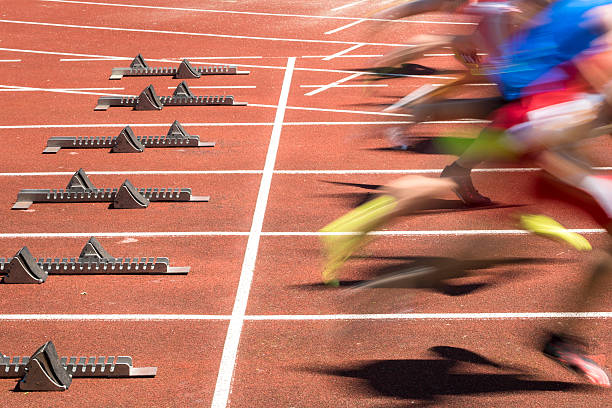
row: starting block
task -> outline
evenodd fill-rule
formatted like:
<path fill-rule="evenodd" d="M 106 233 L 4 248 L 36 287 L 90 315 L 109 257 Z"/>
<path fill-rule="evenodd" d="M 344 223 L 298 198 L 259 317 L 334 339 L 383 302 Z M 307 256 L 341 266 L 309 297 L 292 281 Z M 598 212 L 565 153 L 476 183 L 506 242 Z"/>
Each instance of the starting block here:
<path fill-rule="evenodd" d="M 18 192 L 17 200 L 11 209 L 18 210 L 26 210 L 34 203 L 76 203 L 109 202 L 113 204 L 111 208 L 122 209 L 147 208 L 151 202 L 206 202 L 210 201 L 210 196 L 192 196 L 191 188 L 135 188 L 128 179 L 118 188 L 96 188 L 90 180 L 83 169 L 79 169 L 73 176 L 65 189 L 25 189 Z"/>
<path fill-rule="evenodd" d="M 98 99 L 98 103 L 94 110 L 99 111 L 106 110 L 110 107 L 131 107 L 135 110 L 160 110 L 165 106 L 246 106 L 247 102 L 235 102 L 233 95 L 211 96 L 197 96 L 193 94 L 184 80 L 176 88 L 172 96 L 158 96 L 152 84 L 142 91 L 140 95 L 136 97 L 132 96 L 103 96 Z"/>
<path fill-rule="evenodd" d="M 133 367 L 132 358 L 128 356 L 72 357 L 59 357 L 52 341 L 48 341 L 42 346 L 30 357 L 10 357 L 0 354 L 0 378 L 16 378 L 20 379 L 15 390 L 22 391 L 65 391 L 70 387 L 73 378 L 112 378 L 155 377 L 158 367 L 149 367 L 137 368 Z"/>
<path fill-rule="evenodd" d="M 76 149 L 87 149 L 110 148 L 112 153 L 134 153 L 143 152 L 145 147 L 156 148 L 199 147 L 214 147 L 216 142 L 200 142 L 199 136 L 188 134 L 179 122 L 175 121 L 171 126 L 166 136 L 147 136 L 137 137 L 131 127 L 127 126 L 115 137 L 52 137 L 47 141 L 47 145 L 42 153 L 57 153 L 61 148 Z"/>
<path fill-rule="evenodd" d="M 6 284 L 40 284 L 45 282 L 49 274 L 56 275 L 167 275 L 187 274 L 191 267 L 170 267 L 168 257 L 153 257 L 115 258 L 106 251 L 95 237 L 91 237 L 84 247 L 78 258 L 34 258 L 25 245 L 13 258 L 0 258 L 0 274 L 5 274 L 2 282 Z"/>
<path fill-rule="evenodd" d="M 128 68 L 113 68 L 109 80 L 118 80 L 125 76 L 172 76 L 176 79 L 187 79 L 198 78 L 209 75 L 242 75 L 249 74 L 249 71 L 238 71 L 236 66 L 222 65 L 214 66 L 193 67 L 190 63 L 188 59 L 183 59 L 178 68 L 160 67 L 150 67 L 145 61 L 141 54 L 137 54 L 139 55 L 133 60 Z"/>

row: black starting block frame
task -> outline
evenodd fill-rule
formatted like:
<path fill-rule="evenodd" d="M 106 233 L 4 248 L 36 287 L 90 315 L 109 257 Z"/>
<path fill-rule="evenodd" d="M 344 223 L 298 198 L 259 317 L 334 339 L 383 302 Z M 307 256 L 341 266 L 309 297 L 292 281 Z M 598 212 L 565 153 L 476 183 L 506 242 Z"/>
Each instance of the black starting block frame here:
<path fill-rule="evenodd" d="M 115 258 L 106 251 L 95 237 L 91 237 L 82 250 L 78 258 L 34 258 L 26 246 L 22 247 L 13 258 L 0 258 L 0 274 L 5 274 L 2 283 L 9 284 L 37 284 L 44 283 L 49 275 L 161 275 L 169 275 L 188 274 L 191 267 L 170 267 L 168 257 L 153 257 Z"/>
<path fill-rule="evenodd" d="M 206 202 L 210 201 L 210 196 L 193 196 L 190 188 L 136 188 L 129 180 L 125 180 L 119 188 L 105 188 L 100 189 L 95 187 L 83 169 L 79 169 L 73 176 L 65 189 L 23 189 L 18 193 L 17 200 L 11 209 L 18 210 L 26 210 L 34 203 L 81 203 L 104 202 L 112 203 L 112 208 L 119 209 L 147 208 L 151 202 Z"/>
<path fill-rule="evenodd" d="M 131 127 L 127 126 L 120 132 L 118 136 L 110 137 L 52 137 L 48 139 L 46 148 L 42 152 L 46 154 L 56 153 L 63 148 L 70 149 L 93 149 L 110 148 L 112 153 L 136 153 L 143 152 L 145 147 L 156 148 L 210 147 L 214 147 L 216 142 L 200 142 L 199 136 L 189 134 L 178 121 L 174 121 L 169 130 L 166 136 L 136 136 Z"/>
<path fill-rule="evenodd" d="M 70 387 L 73 378 L 110 378 L 155 377 L 157 373 L 157 367 L 151 367 L 135 368 L 131 357 L 127 356 L 71 357 L 59 357 L 52 341 L 48 341 L 42 346 L 30 357 L 11 357 L 0 354 L 0 379 L 7 379 L 16 378 L 20 379 L 15 390 L 22 391 L 65 391 Z"/>
<path fill-rule="evenodd" d="M 247 102 L 235 102 L 233 95 L 209 96 L 197 96 L 193 94 L 184 80 L 176 88 L 172 96 L 158 96 L 152 84 L 150 85 L 141 92 L 139 96 L 103 96 L 98 99 L 98 103 L 94 109 L 96 111 L 105 111 L 112 107 L 131 107 L 135 110 L 160 110 L 165 106 L 246 106 Z"/>
<path fill-rule="evenodd" d="M 168 67 L 150 67 L 145 61 L 141 54 L 137 55 L 128 68 L 113 68 L 109 80 L 119 80 L 124 77 L 165 76 L 172 76 L 176 79 L 193 79 L 211 75 L 246 75 L 250 73 L 249 71 L 239 71 L 236 66 L 228 65 L 217 65 L 197 67 L 193 67 L 190 63 L 188 59 L 183 59 L 178 68 Z"/>

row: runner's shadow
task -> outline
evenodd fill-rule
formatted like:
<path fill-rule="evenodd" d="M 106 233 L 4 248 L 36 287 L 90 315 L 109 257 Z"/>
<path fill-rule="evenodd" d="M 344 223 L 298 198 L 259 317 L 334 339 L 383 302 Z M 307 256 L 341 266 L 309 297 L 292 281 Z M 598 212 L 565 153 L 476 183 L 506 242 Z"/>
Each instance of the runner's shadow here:
<path fill-rule="evenodd" d="M 329 375 L 364 380 L 368 386 L 361 391 L 368 396 L 384 396 L 394 398 L 427 401 L 437 401 L 449 396 L 502 393 L 531 392 L 554 392 L 576 390 L 595 390 L 594 386 L 558 381 L 542 381 L 515 368 L 501 365 L 466 349 L 444 346 L 436 346 L 428 350 L 439 358 L 435 359 L 377 360 L 357 364 L 350 368 L 332 368 L 320 370 L 309 370 Z"/>
<path fill-rule="evenodd" d="M 461 296 L 473 293 L 473 292 L 501 284 L 511 279 L 516 279 L 517 270 L 496 272 L 496 268 L 511 265 L 519 265 L 554 264 L 574 262 L 570 260 L 562 260 L 550 258 L 502 258 L 462 260 L 444 257 L 419 257 L 413 256 L 399 257 L 355 256 L 354 259 L 372 259 L 397 261 L 373 269 L 368 266 L 368 273 L 374 276 L 371 280 L 340 280 L 339 286 L 357 292 L 364 289 L 378 288 L 397 289 L 427 289 L 448 296 Z M 486 282 L 475 282 L 460 284 L 449 282 L 455 279 L 481 275 L 489 275 Z M 322 290 L 329 287 L 322 283 L 314 283 L 305 285 L 295 285 L 291 288 L 307 290 Z"/>
<path fill-rule="evenodd" d="M 369 148 L 364 150 L 377 151 L 404 152 L 421 154 L 438 155 L 449 155 L 458 156 L 462 155 L 469 146 L 473 143 L 475 139 L 458 137 L 434 136 L 412 136 L 402 139 L 403 143 L 394 146 L 378 148 Z"/>
<path fill-rule="evenodd" d="M 407 261 L 382 266 L 371 270 L 373 279 L 354 284 L 353 289 L 378 288 L 404 288 L 427 289 L 449 296 L 460 296 L 469 294 L 481 289 L 497 285 L 516 276 L 517 270 L 497 272 L 496 269 L 509 265 L 528 265 L 558 263 L 567 261 L 547 258 L 514 258 L 470 259 L 466 260 L 443 257 L 390 257 L 369 256 L 360 258 L 384 260 Z M 489 275 L 487 282 L 474 282 L 466 284 L 455 284 L 448 282 L 454 279 L 480 275 Z"/>
<path fill-rule="evenodd" d="M 366 73 L 375 74 L 362 79 L 362 81 L 377 81 L 381 80 L 402 78 L 403 75 L 440 75 L 447 74 L 464 73 L 466 70 L 453 70 L 449 69 L 445 70 L 440 70 L 422 65 L 411 63 L 405 63 L 398 67 L 377 67 L 357 69 L 349 69 L 352 71 L 357 71 Z"/>
<path fill-rule="evenodd" d="M 450 211 L 454 212 L 459 211 L 474 211 L 490 209 L 516 208 L 525 206 L 527 204 L 505 204 L 494 202 L 488 205 L 472 206 L 464 204 L 461 200 L 435 199 L 423 199 L 419 205 L 413 208 L 415 213 L 409 215 L 413 216 L 421 214 L 442 214 Z M 370 190 L 370 192 L 364 193 L 357 193 L 353 192 L 349 193 L 318 194 L 317 197 L 336 198 L 343 198 L 352 201 L 351 207 L 356 207 L 376 197 L 377 192 L 383 185 L 343 182 L 325 180 L 318 180 L 324 183 L 344 186 L 355 187 L 365 190 Z"/>

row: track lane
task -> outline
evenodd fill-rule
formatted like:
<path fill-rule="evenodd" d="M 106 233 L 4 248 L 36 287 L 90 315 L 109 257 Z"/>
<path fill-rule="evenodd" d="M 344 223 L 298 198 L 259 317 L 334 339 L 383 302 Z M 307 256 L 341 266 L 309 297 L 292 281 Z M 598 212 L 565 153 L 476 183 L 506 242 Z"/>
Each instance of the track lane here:
<path fill-rule="evenodd" d="M 29 356 L 48 339 L 53 341 L 59 354 L 66 356 L 128 355 L 133 357 L 134 367 L 158 366 L 157 376 L 153 378 L 119 379 L 75 379 L 67 392 L 17 393 L 12 391 L 17 381 L 9 379 L 0 381 L 5 406 L 36 407 L 43 405 L 51 405 L 55 407 L 70 407 L 85 401 L 92 406 L 130 406 L 135 407 L 158 406 L 171 407 L 209 405 L 212 396 L 216 366 L 220 358 L 226 322 L 49 322 L 3 322 L 3 335 L 0 341 L 0 348 L 5 354 Z"/>
<path fill-rule="evenodd" d="M 125 314 L 208 314 L 217 315 L 230 314 L 240 273 L 240 260 L 246 244 L 246 237 L 128 237 L 110 238 L 98 237 L 99 241 L 108 252 L 115 257 L 168 257 L 171 267 L 190 266 L 192 271 L 185 275 L 49 275 L 47 281 L 40 285 L 0 285 L 0 306 L 5 314 L 69 314 L 73 313 L 86 314 L 114 313 Z M 0 257 L 11 257 L 23 246 L 27 246 L 35 258 L 64 258 L 77 257 L 88 238 L 17 238 L 13 239 L 0 239 Z"/>
<path fill-rule="evenodd" d="M 607 407 L 609 393 L 584 385 L 584 380 L 561 368 L 538 352 L 543 329 L 557 327 L 558 320 L 487 320 L 483 321 L 358 322 L 249 322 L 246 326 L 230 407 L 268 406 L 349 407 L 356 403 L 364 407 L 445 406 L 460 407 L 477 405 L 491 407 L 520 405 L 569 407 L 586 405 L 596 407 Z M 600 363 L 606 363 L 604 354 L 612 343 L 609 320 L 603 320 L 592 326 L 585 334 L 594 341 L 592 352 Z M 428 350 L 434 347 L 447 354 L 440 355 Z"/>

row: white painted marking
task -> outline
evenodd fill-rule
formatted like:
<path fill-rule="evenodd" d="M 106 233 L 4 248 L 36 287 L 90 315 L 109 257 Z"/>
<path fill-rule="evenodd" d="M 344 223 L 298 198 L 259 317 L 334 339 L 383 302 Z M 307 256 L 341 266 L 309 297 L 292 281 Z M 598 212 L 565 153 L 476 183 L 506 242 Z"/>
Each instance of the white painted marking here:
<path fill-rule="evenodd" d="M 323 112 L 348 113 L 352 114 L 369 115 L 387 116 L 402 117 L 413 117 L 409 114 L 403 114 L 386 112 L 368 111 L 345 110 L 339 109 L 320 108 L 310 107 L 306 107 L 286 106 L 288 107 L 285 109 L 294 110 L 314 111 Z M 248 106 L 254 107 L 258 107 L 275 108 L 275 105 L 257 104 L 250 102 Z M 487 120 L 483 123 L 489 123 Z M 461 123 L 467 123 L 466 121 Z"/>
<path fill-rule="evenodd" d="M 62 58 L 58 61 L 63 62 L 76 62 L 95 61 L 111 61 L 124 60 L 123 58 L 119 59 L 120 58 L 115 58 L 110 57 L 106 58 Z"/>
<path fill-rule="evenodd" d="M 291 87 L 291 81 L 296 59 L 289 57 L 287 64 L 269 146 L 262 176 L 251 228 L 246 248 L 238 287 L 231 319 L 230 319 L 211 407 L 216 408 L 223 408 L 227 406 L 231 390 L 231 386 L 238 348 L 256 261 L 273 173 L 284 119 L 286 105 Z"/>
<path fill-rule="evenodd" d="M 146 170 L 142 171 L 87 171 L 87 175 L 170 175 L 202 175 L 225 174 L 261 174 L 263 170 L 208 170 L 210 171 L 202 170 L 163 170 L 159 171 L 153 170 Z M 73 175 L 75 172 L 32 172 L 28 173 L 0 173 L 0 177 L 5 176 L 16 176 L 14 177 L 23 176 L 60 176 Z"/>
<path fill-rule="evenodd" d="M 134 243 L 139 241 L 135 238 L 129 237 L 124 239 L 123 240 L 119 242 L 123 244 L 130 243 Z"/>
<path fill-rule="evenodd" d="M 196 60 L 205 59 L 209 59 L 213 60 L 216 59 L 220 59 L 224 60 L 227 59 L 231 60 L 236 59 L 263 59 L 263 56 L 230 56 L 226 57 L 180 57 L 181 61 L 183 59 Z M 286 59 L 289 57 L 273 57 L 276 58 L 281 58 Z M 265 57 L 268 58 L 273 58 L 271 57 Z"/>
<path fill-rule="evenodd" d="M 192 89 L 254 89 L 257 87 L 253 85 L 246 85 L 238 86 L 240 85 L 232 86 L 194 86 L 190 85 L 189 88 Z M 176 89 L 176 87 L 169 86 L 168 89 Z"/>
<path fill-rule="evenodd" d="M 19 59 L 1 59 L 0 62 L 20 62 L 23 60 Z"/>
<path fill-rule="evenodd" d="M 33 21 L 11 20 L 0 19 L 0 23 L 41 26 L 50 27 L 69 28 L 118 32 L 129 32 L 173 35 L 203 37 L 240 39 L 287 42 L 326 44 L 341 44 L 354 45 L 360 43 L 347 41 L 306 39 L 269 37 L 256 36 L 236 35 L 213 33 L 185 32 L 181 31 L 128 28 L 100 26 L 77 25 L 71 24 L 50 23 Z M 391 47 L 408 46 L 410 44 L 377 43 L 364 43 L 367 45 L 387 46 Z"/>
<path fill-rule="evenodd" d="M 110 90 L 123 90 L 126 88 L 44 88 L 48 91 L 75 91 L 73 92 L 82 91 L 87 91 Z M 13 88 L 6 88 L 0 89 L 0 92 L 36 92 L 41 91 L 37 88 L 15 87 Z M 1 84 L 0 87 L 4 87 Z"/>
<path fill-rule="evenodd" d="M 366 2 L 368 0 L 359 0 L 340 6 L 336 7 L 331 9 L 331 11 L 338 11 L 347 8 L 352 7 L 359 4 Z"/>
<path fill-rule="evenodd" d="M 92 236 L 114 238 L 137 237 L 202 237 L 251 236 L 250 232 L 242 231 L 161 231 L 157 232 L 108 232 L 62 233 L 0 233 L 0 239 L 31 238 L 88 238 Z M 416 230 L 394 231 L 374 231 L 368 234 L 374 236 L 390 236 L 411 237 L 434 236 L 472 236 L 505 235 L 510 236 L 532 234 L 523 230 L 516 229 L 512 230 Z M 260 233 L 259 236 L 280 237 L 303 237 L 338 236 L 349 236 L 361 234 L 357 232 L 332 233 L 313 231 L 270 231 Z M 568 229 L 568 231 L 584 234 L 598 234 L 607 233 L 606 229 L 592 229 L 579 228 L 575 229 Z"/>
<path fill-rule="evenodd" d="M 359 54 L 352 54 L 350 55 L 341 55 L 334 57 L 337 58 L 370 58 L 381 57 L 384 55 L 382 54 L 373 54 L 369 55 Z M 321 55 L 306 55 L 299 57 L 305 59 L 312 58 L 319 59 L 328 57 L 329 56 Z"/>
<path fill-rule="evenodd" d="M 517 313 L 413 313 L 391 314 L 345 314 L 323 315 L 256 315 L 246 316 L 245 320 L 255 321 L 274 320 L 492 320 L 523 319 L 554 319 L 577 318 L 592 319 L 601 318 L 605 319 L 612 318 L 612 312 L 519 312 Z"/>
<path fill-rule="evenodd" d="M 15 91 L 35 91 L 44 92 L 59 93 L 74 94 L 85 95 L 108 96 L 125 96 L 123 95 L 95 92 L 77 91 L 73 91 L 64 89 L 44 88 L 39 88 L 19 86 L 5 85 L 0 85 L 0 88 L 3 88 Z M 131 96 L 137 96 L 135 95 L 128 95 Z"/>
<path fill-rule="evenodd" d="M 372 87 L 388 87 L 388 85 L 386 84 L 360 84 L 362 85 L 356 84 L 350 84 L 346 85 L 336 85 L 333 87 L 338 88 L 353 88 Z M 325 86 L 326 85 L 300 85 L 301 88 L 317 88 Z"/>
<path fill-rule="evenodd" d="M 84 54 L 73 53 L 59 52 L 50 51 L 30 50 L 23 49 L 5 48 L 0 48 L 0 51 L 8 51 L 26 53 L 43 54 L 54 55 L 75 56 L 88 57 L 100 59 L 126 60 L 133 60 L 133 58 L 122 57 L 104 56 L 100 55 Z"/>
<path fill-rule="evenodd" d="M 373 170 L 360 170 L 355 170 L 276 170 L 277 173 L 282 174 L 336 174 L 340 175 L 345 174 L 437 174 L 441 173 L 442 169 L 409 169 L 387 170 L 371 169 Z M 526 172 L 536 172 L 542 170 L 539 168 L 476 168 L 471 171 L 475 173 L 503 173 Z M 612 167 L 595 167 L 592 169 L 599 171 L 612 171 Z"/>
<path fill-rule="evenodd" d="M 334 58 L 342 56 L 347 53 L 363 46 L 365 44 L 361 43 L 363 44 L 358 44 L 351 47 L 347 48 L 332 55 L 327 56 L 323 58 L 324 61 L 328 61 L 334 59 Z"/>
<path fill-rule="evenodd" d="M 348 81 L 358 77 L 362 75 L 360 74 L 353 74 L 351 75 L 336 81 L 323 86 L 319 88 L 305 94 L 305 96 L 311 96 L 317 94 L 333 87 L 337 85 Z"/>
<path fill-rule="evenodd" d="M 328 35 L 336 33 L 343 30 L 354 26 L 367 20 L 363 19 L 359 19 L 361 20 L 354 21 L 343 26 L 339 27 L 335 29 L 330 30 L 324 33 L 326 35 Z"/>
<path fill-rule="evenodd" d="M 54 128 L 123 128 L 126 124 L 113 124 L 104 123 L 100 124 L 60 124 L 20 125 L 0 125 L 0 129 L 21 129 Z M 283 126 L 313 126 L 336 125 L 402 125 L 414 123 L 410 121 L 344 121 L 336 122 L 332 121 L 324 122 L 314 122 L 285 122 Z M 241 126 L 272 126 L 273 122 L 196 122 L 194 123 L 182 123 L 183 126 L 222 127 Z M 143 124 L 131 123 L 130 127 L 168 127 L 171 123 L 145 123 Z"/>
<path fill-rule="evenodd" d="M 59 52 L 6 48 L 0 48 L 0 51 L 11 51 L 16 52 L 53 55 L 76 56 L 98 58 L 97 57 L 107 58 L 106 57 L 118 60 L 132 61 L 134 57 L 103 56 L 101 55 L 83 54 Z M 391 74 L 384 73 L 380 74 L 367 72 L 360 72 L 365 75 L 383 75 L 391 77 L 405 77 L 427 79 L 447 79 L 451 80 L 458 79 L 455 77 L 419 75 Z M 354 73 L 358 73 L 358 71 L 316 68 L 295 68 L 295 71 L 317 72 L 346 73 L 350 74 Z M 250 68 L 284 70 L 285 66 L 256 65 L 248 64 L 231 64 L 239 67 Z M 178 59 L 159 59 L 147 58 L 147 61 L 156 62 L 163 62 L 179 64 L 182 60 Z M 195 61 L 192 64 L 213 65 L 228 65 L 225 63 L 205 62 Z"/>
<path fill-rule="evenodd" d="M 370 170 L 348 169 L 346 170 L 274 170 L 274 174 L 297 175 L 340 175 L 363 174 L 437 174 L 441 173 L 442 169 L 404 169 L 392 170 L 372 169 Z M 262 174 L 262 170 L 238 170 L 150 170 L 118 171 L 87 171 L 87 174 L 94 175 L 204 175 L 227 174 Z M 70 171 L 63 172 L 12 172 L 0 173 L 0 177 L 29 177 L 52 176 L 70 176 L 75 173 Z M 480 169 L 473 169 L 472 172 L 477 173 L 509 173 L 536 172 L 543 171 L 539 168 L 484 168 Z M 592 167 L 596 171 L 612 171 L 612 167 Z"/>
<path fill-rule="evenodd" d="M 497 84 L 493 83 L 475 83 L 469 84 L 463 84 L 459 86 L 497 86 Z M 433 87 L 440 87 L 445 85 L 447 84 L 429 84 Z"/>
<path fill-rule="evenodd" d="M 342 320 L 473 320 L 558 319 L 578 318 L 583 319 L 607 319 L 612 318 L 612 312 L 517 312 L 485 313 L 411 313 L 389 314 L 326 314 L 304 315 L 245 315 L 243 320 L 254 321 L 319 321 Z M 231 316 L 227 315 L 166 314 L 1 314 L 0 321 L 146 321 L 194 321 L 231 320 Z"/>
<path fill-rule="evenodd" d="M 292 14 L 272 13 L 259 12 L 237 11 L 224 10 L 202 9 L 189 8 L 167 7 L 157 6 L 135 5 L 79 1 L 59 0 L 40 0 L 43 1 L 61 3 L 83 4 L 103 6 L 107 6 L 150 9 L 178 11 L 216 13 L 235 14 L 252 15 L 265 16 L 288 17 L 322 19 L 349 20 L 356 20 L 361 19 L 355 17 L 333 16 L 305 15 Z M 471 22 L 447 22 L 439 21 L 417 20 L 397 20 L 375 19 L 366 19 L 369 21 L 383 21 L 399 23 L 437 24 L 458 25 L 477 25 L 477 23 Z"/>
<path fill-rule="evenodd" d="M 442 57 L 453 56 L 456 54 L 450 53 L 437 53 L 439 54 L 433 53 L 435 54 L 423 54 L 424 57 Z M 477 53 L 478 56 L 485 56 L 489 54 L 483 53 Z M 447 48 L 449 47 L 444 47 Z"/>

